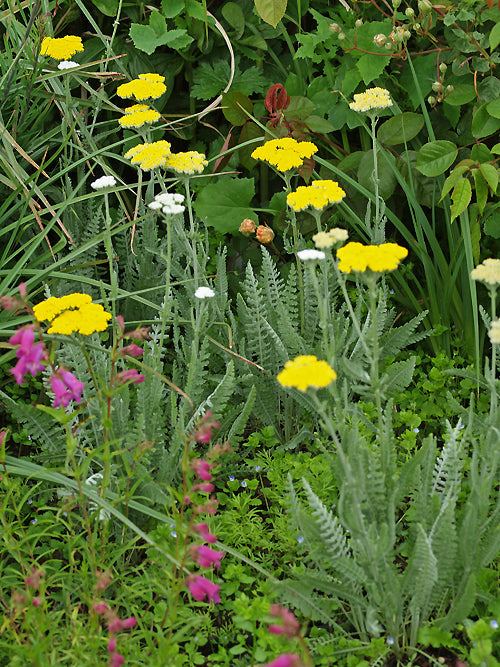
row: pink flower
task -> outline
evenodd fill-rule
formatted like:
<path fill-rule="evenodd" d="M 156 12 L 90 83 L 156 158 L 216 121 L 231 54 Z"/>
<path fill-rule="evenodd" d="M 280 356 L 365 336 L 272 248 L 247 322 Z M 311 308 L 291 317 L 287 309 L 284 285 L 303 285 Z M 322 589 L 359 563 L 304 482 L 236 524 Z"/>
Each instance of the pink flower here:
<path fill-rule="evenodd" d="M 215 488 L 213 484 L 209 483 L 206 483 L 202 484 L 198 484 L 194 486 L 192 490 L 195 491 L 199 490 L 200 491 L 207 493 L 213 492 Z"/>
<path fill-rule="evenodd" d="M 143 353 L 143 349 L 138 346 L 135 344 L 131 344 L 129 345 L 124 347 L 119 351 L 120 355 L 127 355 L 137 357 L 141 356 Z"/>
<path fill-rule="evenodd" d="M 280 635 L 285 635 L 290 638 L 298 635 L 300 630 L 300 625 L 294 614 L 282 606 L 273 604 L 270 609 L 270 615 L 281 620 L 283 624 L 272 624 L 267 628 L 271 634 Z"/>
<path fill-rule="evenodd" d="M 107 604 L 103 601 L 98 601 L 93 604 L 93 610 L 98 614 L 105 614 L 108 610 L 109 608 Z"/>
<path fill-rule="evenodd" d="M 32 603 L 34 607 L 39 607 L 42 603 L 42 598 L 39 596 L 38 596 L 33 599 Z"/>
<path fill-rule="evenodd" d="M 295 654 L 283 654 L 277 658 L 263 667 L 300 667 L 300 658 Z"/>
<path fill-rule="evenodd" d="M 191 469 L 195 472 L 198 477 L 204 481 L 210 482 L 212 478 L 210 471 L 214 464 L 210 464 L 209 462 L 202 459 L 195 458 L 191 460 L 190 465 Z"/>
<path fill-rule="evenodd" d="M 208 527 L 206 523 L 200 523 L 193 527 L 195 531 L 199 533 L 206 542 L 214 544 L 217 540 L 217 538 L 214 534 L 210 533 Z"/>
<path fill-rule="evenodd" d="M 118 385 L 122 385 L 129 382 L 132 382 L 136 384 L 145 381 L 145 376 L 141 374 L 135 369 L 128 369 L 118 373 L 115 377 L 115 383 Z"/>
<path fill-rule="evenodd" d="M 133 627 L 137 624 L 137 620 L 135 616 L 131 616 L 131 617 L 126 618 L 121 621 L 122 629 L 129 629 Z"/>
<path fill-rule="evenodd" d="M 114 653 L 116 650 L 117 644 L 116 639 L 115 637 L 111 637 L 107 645 L 107 649 L 110 653 Z"/>
<path fill-rule="evenodd" d="M 196 554 L 197 563 L 202 567 L 207 568 L 213 565 L 216 569 L 220 567 L 221 560 L 224 555 L 225 551 L 216 551 L 205 545 L 196 545 L 191 547 L 192 554 Z"/>
<path fill-rule="evenodd" d="M 76 403 L 81 403 L 82 393 L 85 384 L 81 382 L 70 372 L 66 370 L 59 371 L 50 377 L 52 391 L 54 392 L 55 396 L 53 407 L 55 408 L 61 405 L 66 408 L 70 401 L 74 399 Z"/>
<path fill-rule="evenodd" d="M 122 655 L 116 652 L 111 655 L 111 660 L 110 667 L 122 667 L 120 666 L 124 664 L 124 659 Z"/>
<path fill-rule="evenodd" d="M 16 352 L 16 357 L 19 358 L 30 352 L 32 347 L 34 343 L 34 331 L 32 327 L 20 329 L 14 334 L 9 338 L 9 343 L 13 345 L 18 345 L 20 346 Z"/>
<path fill-rule="evenodd" d="M 196 600 L 201 601 L 205 600 L 206 596 L 210 600 L 216 603 L 220 603 L 219 590 L 220 586 L 214 584 L 204 577 L 200 576 L 196 576 L 193 578 L 188 580 L 188 587 L 191 594 Z"/>
<path fill-rule="evenodd" d="M 46 355 L 43 343 L 39 343 L 33 346 L 28 351 L 24 346 L 29 338 L 28 339 L 24 339 L 19 349 L 16 353 L 18 360 L 14 368 L 8 370 L 13 374 L 16 379 L 17 384 L 21 385 L 24 380 L 24 376 L 29 372 L 34 378 L 38 372 L 44 369 L 44 366 L 40 363 L 41 359 L 46 359 Z"/>

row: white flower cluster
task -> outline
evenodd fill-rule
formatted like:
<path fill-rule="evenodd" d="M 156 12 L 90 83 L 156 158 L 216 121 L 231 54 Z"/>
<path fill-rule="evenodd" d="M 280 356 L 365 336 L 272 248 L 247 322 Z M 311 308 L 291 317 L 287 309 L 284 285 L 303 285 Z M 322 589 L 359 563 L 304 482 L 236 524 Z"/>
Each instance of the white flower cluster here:
<path fill-rule="evenodd" d="M 199 299 L 211 298 L 215 296 L 215 292 L 210 288 L 205 286 L 201 286 L 196 289 L 196 290 L 194 294 L 195 297 Z"/>
<path fill-rule="evenodd" d="M 112 176 L 102 176 L 95 181 L 91 183 L 91 187 L 96 190 L 102 189 L 110 187 L 114 187 L 117 183 L 115 178 Z"/>
<path fill-rule="evenodd" d="M 66 70 L 74 68 L 79 66 L 79 63 L 72 61 L 62 60 L 64 61 L 59 62 L 58 66 L 57 66 L 59 70 Z"/>
<path fill-rule="evenodd" d="M 297 256 L 303 261 L 308 261 L 321 260 L 325 259 L 325 252 L 314 249 L 304 249 L 298 252 L 297 251 Z"/>
<path fill-rule="evenodd" d="M 175 193 L 164 192 L 155 196 L 154 200 L 149 204 L 149 208 L 156 210 L 161 210 L 166 215 L 178 214 L 179 213 L 184 213 L 185 207 L 181 205 L 185 198 L 184 195 Z"/>

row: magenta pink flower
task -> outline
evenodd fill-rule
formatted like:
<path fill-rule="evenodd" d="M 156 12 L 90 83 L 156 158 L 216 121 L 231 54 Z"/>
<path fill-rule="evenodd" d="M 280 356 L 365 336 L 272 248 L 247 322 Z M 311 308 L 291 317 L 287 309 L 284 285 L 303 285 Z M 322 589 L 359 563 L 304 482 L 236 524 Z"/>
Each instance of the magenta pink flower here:
<path fill-rule="evenodd" d="M 66 408 L 71 399 L 78 403 L 81 403 L 82 393 L 85 384 L 81 382 L 70 372 L 66 370 L 58 370 L 57 373 L 50 377 L 52 391 L 54 392 L 55 396 L 53 407 L 55 408 L 61 405 Z"/>
<path fill-rule="evenodd" d="M 116 639 L 113 635 L 108 642 L 107 646 L 107 650 L 111 653 L 113 653 L 116 651 L 117 643 Z"/>
<path fill-rule="evenodd" d="M 188 587 L 191 594 L 197 601 L 202 601 L 206 598 L 216 603 L 220 603 L 219 591 L 220 587 L 202 576 L 195 576 L 194 578 L 188 579 Z"/>
<path fill-rule="evenodd" d="M 19 358 L 30 352 L 32 347 L 34 343 L 34 331 L 32 327 L 27 328 L 19 329 L 16 333 L 11 336 L 8 342 L 13 345 L 20 345 L 16 353 L 16 357 Z"/>
<path fill-rule="evenodd" d="M 124 662 L 124 658 L 121 654 L 114 652 L 116 653 L 112 653 L 111 658 L 110 667 L 121 667 L 121 664 L 122 666 Z"/>
<path fill-rule="evenodd" d="M 137 620 L 135 616 L 131 616 L 131 617 L 126 618 L 121 621 L 122 629 L 129 629 L 133 627 L 137 624 Z"/>
<path fill-rule="evenodd" d="M 192 490 L 195 491 L 201 491 L 205 493 L 211 493 L 215 488 L 213 484 L 209 483 L 202 483 L 195 485 Z"/>
<path fill-rule="evenodd" d="M 277 618 L 282 621 L 282 624 L 272 624 L 267 628 L 271 634 L 280 635 L 285 635 L 290 638 L 299 635 L 300 629 L 300 625 L 294 614 L 282 606 L 273 604 L 270 608 L 270 615 Z"/>
<path fill-rule="evenodd" d="M 195 472 L 198 477 L 204 481 L 210 482 L 212 478 L 210 471 L 213 466 L 214 465 L 202 459 L 196 458 L 191 460 L 190 465 L 191 469 Z"/>
<path fill-rule="evenodd" d="M 216 536 L 210 532 L 206 523 L 201 523 L 194 526 L 193 527 L 195 531 L 199 533 L 206 542 L 214 544 L 217 540 Z"/>
<path fill-rule="evenodd" d="M 196 555 L 196 559 L 198 564 L 202 567 L 208 568 L 213 565 L 216 569 L 220 567 L 221 560 L 224 555 L 225 551 L 216 551 L 205 545 L 193 545 L 191 548 L 191 552 Z"/>
<path fill-rule="evenodd" d="M 298 655 L 294 654 L 283 654 L 265 666 L 266 667 L 300 667 L 300 659 Z"/>
<path fill-rule="evenodd" d="M 128 382 L 132 382 L 136 384 L 145 381 L 145 376 L 141 374 L 135 369 L 128 369 L 118 373 L 115 377 L 115 383 L 118 385 L 122 385 Z"/>
<path fill-rule="evenodd" d="M 93 610 L 98 614 L 105 614 L 109 609 L 108 605 L 103 601 L 98 601 L 93 604 Z"/>
<path fill-rule="evenodd" d="M 24 380 L 24 376 L 29 372 L 34 378 L 39 371 L 43 370 L 44 366 L 40 363 L 41 359 L 45 359 L 46 356 L 43 343 L 38 343 L 32 347 L 30 351 L 19 358 L 14 368 L 10 369 L 9 372 L 13 374 L 16 379 L 17 384 L 21 385 Z"/>
<path fill-rule="evenodd" d="M 131 344 L 129 345 L 124 347 L 120 350 L 120 354 L 123 355 L 127 355 L 137 357 L 141 356 L 143 353 L 143 349 L 135 344 Z"/>

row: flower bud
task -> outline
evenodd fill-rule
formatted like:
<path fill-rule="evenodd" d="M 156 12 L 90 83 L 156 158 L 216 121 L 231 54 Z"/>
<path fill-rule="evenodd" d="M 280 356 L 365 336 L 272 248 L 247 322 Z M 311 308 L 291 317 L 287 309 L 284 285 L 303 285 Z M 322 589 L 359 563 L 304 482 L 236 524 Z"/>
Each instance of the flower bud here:
<path fill-rule="evenodd" d="M 363 20 L 360 18 L 355 21 L 355 25 L 358 29 L 359 28 L 363 25 Z"/>
<path fill-rule="evenodd" d="M 432 83 L 432 90 L 437 93 L 442 93 L 444 89 L 443 85 L 438 81 L 436 81 Z"/>
<path fill-rule="evenodd" d="M 374 44 L 381 47 L 386 43 L 386 39 L 387 39 L 385 35 L 381 33 L 375 35 L 373 39 Z"/>
<path fill-rule="evenodd" d="M 448 68 L 446 63 L 442 63 L 439 65 L 439 69 L 442 74 L 443 74 L 447 71 L 447 67 Z"/>
<path fill-rule="evenodd" d="M 418 2 L 418 6 L 419 12 L 424 13 L 429 13 L 432 9 L 433 7 L 432 2 L 429 1 L 431 0 L 419 0 Z"/>
<path fill-rule="evenodd" d="M 407 40 L 411 37 L 411 33 L 410 30 L 404 30 L 403 35 L 404 39 Z"/>
<path fill-rule="evenodd" d="M 341 30 L 340 26 L 336 23 L 330 23 L 329 25 L 329 29 L 332 33 L 336 34 L 340 32 Z"/>
<path fill-rule="evenodd" d="M 393 44 L 391 42 L 387 42 L 386 44 L 385 42 L 385 49 L 389 51 L 393 49 Z"/>
<path fill-rule="evenodd" d="M 405 13 L 406 17 L 411 18 L 413 18 L 415 14 L 414 10 L 410 7 L 408 7 L 405 11 Z"/>
<path fill-rule="evenodd" d="M 248 236 L 251 234 L 255 233 L 256 229 L 256 225 L 254 221 L 248 218 L 243 220 L 239 228 L 240 233 L 245 234 L 243 235 Z"/>
<path fill-rule="evenodd" d="M 345 40 L 346 37 L 344 33 L 341 30 L 338 35 L 338 39 L 341 41 Z"/>
<path fill-rule="evenodd" d="M 395 10 L 398 9 L 401 4 L 401 0 L 392 0 L 392 5 Z"/>
<path fill-rule="evenodd" d="M 258 241 L 262 243 L 271 243 L 274 238 L 274 234 L 273 230 L 269 227 L 264 225 L 259 225 L 256 231 L 256 236 Z"/>
<path fill-rule="evenodd" d="M 454 86 L 452 85 L 448 85 L 446 88 L 446 92 L 449 93 L 453 92 L 454 88 Z"/>
<path fill-rule="evenodd" d="M 436 103 L 436 98 L 432 96 L 429 96 L 427 99 L 428 104 L 432 106 L 433 105 Z"/>

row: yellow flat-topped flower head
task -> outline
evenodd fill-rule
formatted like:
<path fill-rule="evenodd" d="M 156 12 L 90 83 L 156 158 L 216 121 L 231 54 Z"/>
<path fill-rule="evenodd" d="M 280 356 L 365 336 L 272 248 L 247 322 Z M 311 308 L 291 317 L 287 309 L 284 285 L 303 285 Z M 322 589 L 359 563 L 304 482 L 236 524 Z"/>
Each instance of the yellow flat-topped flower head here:
<path fill-rule="evenodd" d="M 319 149 L 311 142 L 303 141 L 299 142 L 291 137 L 283 137 L 285 138 L 271 140 L 254 150 L 251 155 L 254 159 L 263 160 L 276 167 L 279 171 L 284 172 L 288 171 L 293 168 L 302 166 L 303 162 L 305 158 L 310 158 Z"/>
<path fill-rule="evenodd" d="M 62 334 L 69 335 L 76 332 L 86 335 L 105 330 L 112 316 L 99 304 L 94 304 L 90 295 L 79 293 L 75 293 L 58 298 L 52 297 L 34 306 L 33 311 L 37 321 L 49 321 L 50 325 L 47 334 Z"/>
<path fill-rule="evenodd" d="M 488 258 L 471 271 L 471 278 L 474 280 L 478 280 L 488 285 L 500 285 L 500 259 Z"/>
<path fill-rule="evenodd" d="M 150 99 L 157 99 L 166 92 L 166 86 L 163 82 L 165 77 L 154 74 L 141 74 L 138 78 L 118 86 L 116 93 L 120 98 L 134 98 L 139 101 Z"/>
<path fill-rule="evenodd" d="M 346 193 L 339 187 L 338 183 L 330 180 L 318 180 L 313 182 L 308 186 L 299 186 L 296 191 L 287 195 L 287 203 L 294 211 L 300 211 L 310 207 L 320 210 L 329 204 L 341 202 Z"/>
<path fill-rule="evenodd" d="M 133 112 L 125 110 L 125 115 L 118 119 L 119 124 L 124 128 L 129 128 L 131 127 L 138 128 L 145 124 L 154 122 L 161 118 L 160 113 L 144 105 L 133 105 L 139 107 L 145 106 L 147 108 L 138 110 Z M 129 110 L 133 108 L 129 106 Z"/>
<path fill-rule="evenodd" d="M 205 155 L 196 151 L 187 151 L 189 152 L 172 153 L 168 156 L 163 166 L 165 169 L 169 169 L 181 174 L 193 175 L 202 173 L 208 162 Z"/>
<path fill-rule="evenodd" d="M 134 147 L 125 153 L 124 157 L 131 160 L 132 164 L 137 164 L 141 170 L 148 171 L 154 168 L 164 166 L 167 157 L 170 153 L 171 144 L 166 139 L 151 143 L 139 144 Z"/>
<path fill-rule="evenodd" d="M 345 273 L 370 271 L 375 272 L 380 272 L 391 271 L 397 269 L 401 260 L 409 254 L 407 249 L 394 243 L 386 243 L 379 245 L 366 245 L 356 242 L 351 242 L 346 245 L 337 251 L 337 256 L 339 260 L 338 269 Z"/>
<path fill-rule="evenodd" d="M 41 46 L 41 55 L 46 55 L 58 60 L 63 61 L 67 60 L 76 53 L 84 50 L 81 37 L 72 35 L 67 35 L 67 36 L 60 38 L 47 37 L 43 39 Z"/>
<path fill-rule="evenodd" d="M 373 87 L 375 88 L 367 89 L 364 93 L 354 94 L 354 102 L 349 103 L 349 106 L 352 110 L 360 112 L 368 112 L 391 107 L 393 104 L 388 90 L 378 87 Z"/>
<path fill-rule="evenodd" d="M 336 379 L 337 375 L 325 360 L 318 360 L 316 356 L 312 355 L 300 355 L 293 360 L 287 361 L 283 370 L 278 374 L 277 379 L 280 384 L 285 387 L 293 387 L 305 392 L 309 388 L 319 389 L 326 386 Z"/>

